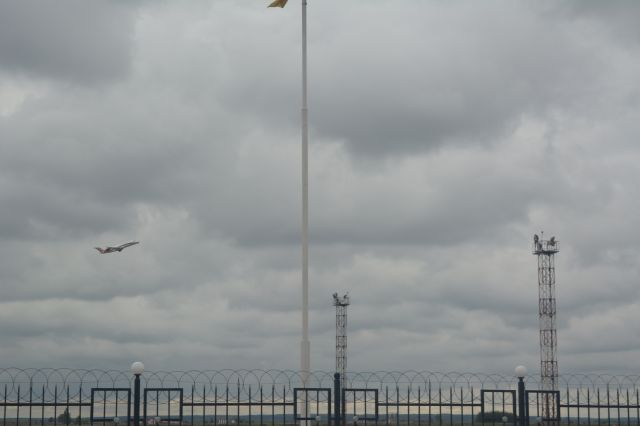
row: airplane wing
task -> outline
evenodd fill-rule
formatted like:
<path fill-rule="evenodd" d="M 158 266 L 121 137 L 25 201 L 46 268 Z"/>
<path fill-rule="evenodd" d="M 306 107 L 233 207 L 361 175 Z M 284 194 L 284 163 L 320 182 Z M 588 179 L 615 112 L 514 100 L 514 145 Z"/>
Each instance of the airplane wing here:
<path fill-rule="evenodd" d="M 121 245 L 117 247 L 118 250 L 122 250 L 123 249 L 140 243 L 136 241 L 131 241 L 133 242 L 126 243 Z"/>

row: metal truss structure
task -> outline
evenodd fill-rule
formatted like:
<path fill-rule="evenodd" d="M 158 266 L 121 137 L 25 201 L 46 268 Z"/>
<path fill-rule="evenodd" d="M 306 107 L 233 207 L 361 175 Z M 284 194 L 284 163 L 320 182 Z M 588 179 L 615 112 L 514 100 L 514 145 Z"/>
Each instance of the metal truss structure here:
<path fill-rule="evenodd" d="M 347 363 L 347 312 L 347 308 L 350 304 L 349 294 L 338 296 L 338 293 L 333 293 L 333 304 L 336 308 L 336 373 L 340 374 L 341 383 L 345 383 L 346 376 L 345 375 Z"/>
<path fill-rule="evenodd" d="M 537 256 L 538 262 L 539 313 L 540 357 L 541 391 L 557 391 L 558 377 L 557 342 L 555 285 L 555 264 L 554 256 L 559 251 L 558 242 L 554 236 L 545 241 L 541 232 L 541 236 L 534 235 L 533 244 L 533 254 Z M 555 413 L 557 409 L 555 399 L 548 394 L 543 398 L 541 420 L 544 425 L 558 425 Z"/>

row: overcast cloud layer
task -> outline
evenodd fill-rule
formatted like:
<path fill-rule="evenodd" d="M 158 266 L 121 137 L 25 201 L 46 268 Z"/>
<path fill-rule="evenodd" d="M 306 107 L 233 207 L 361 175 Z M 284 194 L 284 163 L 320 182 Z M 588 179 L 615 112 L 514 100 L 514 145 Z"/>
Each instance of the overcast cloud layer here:
<path fill-rule="evenodd" d="M 560 372 L 637 373 L 640 345 L 637 317 L 640 306 L 640 145 L 640 2 L 514 1 L 309 0 L 310 182 L 310 281 L 312 369 L 333 370 L 335 317 L 330 294 L 349 292 L 348 369 L 507 372 L 520 363 L 536 373 L 539 364 L 537 262 L 531 251 L 531 236 L 543 230 L 561 241 L 556 264 Z M 0 366 L 126 369 L 133 360 L 143 360 L 148 369 L 298 368 L 300 334 L 300 3 L 293 0 L 283 9 L 266 9 L 267 1 L 197 0 L 186 2 L 143 1 L 11 0 L 0 2 Z M 100 256 L 92 247 L 138 240 L 142 243 L 121 253 Z"/>

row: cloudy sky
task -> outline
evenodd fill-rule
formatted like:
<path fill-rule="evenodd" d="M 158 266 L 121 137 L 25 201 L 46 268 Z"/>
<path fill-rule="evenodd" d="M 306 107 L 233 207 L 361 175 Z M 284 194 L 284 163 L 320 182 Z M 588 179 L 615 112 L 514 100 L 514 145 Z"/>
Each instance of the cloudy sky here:
<path fill-rule="evenodd" d="M 560 372 L 636 373 L 640 350 L 640 167 L 640 2 L 543 1 L 309 0 L 310 212 L 310 320 L 313 370 L 334 368 L 335 313 L 330 294 L 349 292 L 348 370 L 405 370 L 507 372 L 520 363 L 537 373 L 539 361 L 537 263 L 531 252 L 531 236 L 543 230 L 561 241 L 556 260 L 559 362 Z M 165 1 L 6 0 L 0 3 L 0 367 L 70 367 L 127 369 L 132 361 L 142 360 L 148 369 L 297 368 L 299 364 L 301 286 L 300 257 L 300 1 L 292 0 L 285 9 L 266 9 L 267 0 L 219 0 Z M 119 254 L 101 255 L 92 248 L 132 240 L 142 243 Z"/>

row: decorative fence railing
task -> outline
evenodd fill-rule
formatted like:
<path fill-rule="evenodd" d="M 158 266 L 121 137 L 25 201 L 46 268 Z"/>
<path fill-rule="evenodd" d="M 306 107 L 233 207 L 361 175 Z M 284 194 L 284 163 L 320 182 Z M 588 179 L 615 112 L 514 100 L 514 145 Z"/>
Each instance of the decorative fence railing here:
<path fill-rule="evenodd" d="M 45 425 L 97 424 L 110 426 L 138 424 L 249 425 L 284 425 L 305 422 L 309 425 L 367 424 L 436 426 L 462 424 L 490 424 L 498 426 L 545 424 L 608 425 L 640 425 L 640 376 L 595 376 L 577 375 L 561 377 L 556 391 L 541 391 L 535 378 L 527 377 L 519 384 L 519 378 L 507 375 L 458 373 L 397 372 L 347 373 L 346 383 L 340 383 L 333 373 L 317 372 L 311 373 L 304 387 L 298 372 L 249 370 L 229 371 L 145 372 L 138 377 L 139 385 L 136 392 L 136 376 L 128 372 L 113 371 L 55 369 L 0 369 L 0 411 L 3 425 Z M 545 414 L 543 407 L 550 399 L 554 400 L 554 415 Z"/>

